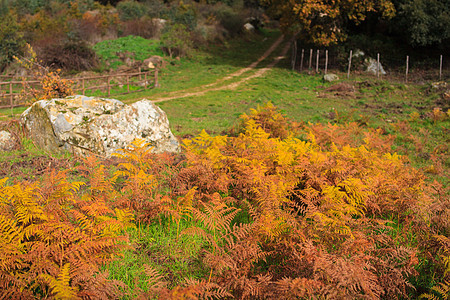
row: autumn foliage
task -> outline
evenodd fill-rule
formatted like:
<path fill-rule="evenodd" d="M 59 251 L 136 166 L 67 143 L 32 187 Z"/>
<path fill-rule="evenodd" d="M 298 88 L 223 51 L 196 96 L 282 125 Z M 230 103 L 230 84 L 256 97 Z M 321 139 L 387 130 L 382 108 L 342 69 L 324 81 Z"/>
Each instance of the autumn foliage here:
<path fill-rule="evenodd" d="M 39 187 L 35 182 L 7 185 L 4 179 L 0 188 L 1 250 L 2 259 L 0 285 L 9 297 L 79 297 L 86 298 L 107 297 L 126 290 L 121 283 L 108 279 L 107 274 L 100 272 L 100 267 L 117 257 L 118 251 L 126 246 L 126 228 L 161 222 L 162 217 L 176 226 L 176 240 L 185 235 L 201 237 L 204 243 L 197 257 L 207 274 L 201 278 L 188 278 L 183 282 L 175 284 L 152 267 L 146 266 L 147 290 L 142 291 L 142 298 L 179 299 L 233 298 L 240 299 L 392 299 L 414 295 L 413 279 L 418 276 L 419 260 L 435 259 L 433 271 L 442 282 L 424 297 L 433 298 L 434 293 L 448 289 L 449 272 L 448 209 L 444 187 L 426 182 L 424 174 L 408 165 L 406 159 L 391 151 L 392 137 L 379 130 L 362 130 L 355 122 L 343 125 L 291 124 L 270 104 L 243 116 L 241 125 L 234 136 L 211 136 L 204 131 L 197 137 L 185 141 L 183 156 L 154 155 L 142 141 L 137 141 L 119 153 L 113 171 L 93 158 L 86 159 L 76 172 L 83 180 L 78 182 L 68 180 L 68 172 L 50 173 Z M 183 230 L 179 229 L 181 220 L 188 221 L 193 225 Z"/>
<path fill-rule="evenodd" d="M 122 234 L 122 230 L 132 225 L 133 216 L 125 210 L 112 209 L 103 202 L 92 190 L 79 194 L 85 185 L 83 182 L 68 182 L 67 172 L 49 173 L 40 187 L 35 183 L 25 183 L 9 186 L 5 186 L 6 178 L 0 181 L 0 206 L 1 232 L 0 247 L 1 251 L 0 282 L 2 298 L 23 299 L 55 297 L 59 299 L 98 298 L 112 297 L 119 294 L 118 283 L 107 279 L 107 273 L 99 272 L 99 266 L 117 256 L 127 238 Z"/>
<path fill-rule="evenodd" d="M 37 58 L 36 54 L 31 46 L 27 43 L 27 57 L 15 58 L 27 71 L 31 72 L 33 78 L 36 79 L 36 85 L 33 84 L 24 80 L 24 88 L 21 93 L 21 97 L 28 102 L 34 102 L 39 100 L 57 98 L 62 98 L 68 96 L 74 95 L 71 85 L 73 83 L 69 80 L 62 78 L 60 74 L 61 70 L 59 69 L 51 71 L 48 67 L 44 67 L 42 63 Z"/>
<path fill-rule="evenodd" d="M 295 0 L 291 1 L 277 0 L 264 0 L 261 2 L 267 5 L 274 15 L 280 16 L 281 25 L 287 30 L 300 33 L 302 38 L 307 42 L 320 46 L 327 46 L 339 43 L 345 39 L 344 24 L 351 22 L 358 24 L 366 19 L 367 15 L 371 13 L 378 12 L 383 18 L 392 18 L 395 14 L 394 4 L 388 0 L 364 1 L 366 0 L 341 0 L 337 1 L 317 0 Z"/>

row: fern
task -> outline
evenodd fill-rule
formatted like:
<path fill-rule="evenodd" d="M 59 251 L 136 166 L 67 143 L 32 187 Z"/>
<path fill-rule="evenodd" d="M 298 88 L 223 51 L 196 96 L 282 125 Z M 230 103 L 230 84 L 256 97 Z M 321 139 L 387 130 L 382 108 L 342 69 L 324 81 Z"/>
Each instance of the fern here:
<path fill-rule="evenodd" d="M 449 299 L 450 293 L 450 284 L 449 280 L 444 282 L 438 284 L 440 285 L 436 285 L 432 287 L 431 291 L 435 293 L 436 294 L 426 293 L 421 295 L 419 299 L 439 300 L 445 300 Z"/>
<path fill-rule="evenodd" d="M 70 267 L 70 263 L 66 263 L 62 268 L 57 278 L 47 274 L 41 274 L 40 278 L 48 283 L 52 293 L 56 299 L 81 299 L 77 295 L 78 291 L 74 288 L 70 286 L 70 273 L 69 275 Z"/>
<path fill-rule="evenodd" d="M 45 177 L 41 186 L 26 183 L 7 186 L 3 180 L 0 186 L 0 229 L 1 233 L 0 242 L 0 285 L 3 289 L 4 294 L 14 298 L 47 297 L 49 293 L 56 298 L 71 299 L 85 297 L 86 293 L 94 295 L 108 295 L 120 293 L 116 287 L 121 284 L 102 277 L 98 274 L 100 265 L 107 263 L 122 247 L 126 237 L 121 235 L 124 230 L 133 225 L 133 216 L 127 211 L 110 209 L 100 197 L 80 193 L 84 183 L 67 181 L 67 172 L 51 172 Z M 103 291 L 93 293 L 93 290 Z"/>

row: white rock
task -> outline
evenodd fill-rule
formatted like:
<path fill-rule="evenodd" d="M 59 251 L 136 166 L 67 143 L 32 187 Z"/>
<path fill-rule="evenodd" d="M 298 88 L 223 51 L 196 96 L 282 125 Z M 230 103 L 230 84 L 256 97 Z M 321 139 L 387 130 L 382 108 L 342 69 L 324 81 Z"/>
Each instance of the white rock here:
<path fill-rule="evenodd" d="M 377 60 L 372 58 L 366 58 L 365 61 L 366 66 L 367 64 L 366 72 L 376 75 L 377 73 Z M 385 75 L 386 73 L 380 62 L 379 65 L 379 74 Z"/>
<path fill-rule="evenodd" d="M 339 78 L 336 74 L 328 73 L 323 76 L 323 80 L 326 82 L 331 82 L 339 80 Z"/>
<path fill-rule="evenodd" d="M 248 23 L 246 23 L 245 25 L 244 23 L 244 29 L 247 31 L 252 32 L 256 29 L 255 28 L 252 24 Z"/>
<path fill-rule="evenodd" d="M 127 147 L 136 138 L 142 139 L 153 147 L 152 152 L 179 152 L 179 143 L 173 135 L 170 130 L 167 118 L 164 112 L 149 100 L 144 100 L 128 105 L 114 99 L 105 99 L 81 96 L 74 96 L 62 99 L 42 100 L 35 103 L 22 114 L 22 120 L 31 137 L 37 145 L 51 152 L 61 152 L 67 150 L 83 156 L 93 153 L 109 158 L 118 149 Z"/>
<path fill-rule="evenodd" d="M 354 59 L 355 58 L 364 57 L 365 55 L 365 53 L 361 50 L 357 49 L 352 55 Z"/>
<path fill-rule="evenodd" d="M 0 151 L 10 151 L 14 149 L 15 145 L 15 140 L 14 136 L 10 133 L 6 131 L 0 131 Z"/>

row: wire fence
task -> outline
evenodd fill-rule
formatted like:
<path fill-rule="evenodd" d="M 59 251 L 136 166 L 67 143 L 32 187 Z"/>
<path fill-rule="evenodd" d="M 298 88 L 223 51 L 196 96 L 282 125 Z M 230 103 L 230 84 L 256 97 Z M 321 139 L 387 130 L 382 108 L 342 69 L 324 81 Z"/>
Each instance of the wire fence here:
<path fill-rule="evenodd" d="M 291 65 L 292 69 L 301 72 L 307 72 L 310 74 L 319 73 L 326 74 L 334 71 L 347 72 L 347 78 L 363 75 L 370 76 L 379 79 L 408 83 L 421 83 L 431 81 L 445 81 L 450 79 L 450 72 L 449 63 L 445 61 L 444 55 L 440 55 L 432 60 L 416 60 L 408 55 L 402 60 L 390 57 L 384 57 L 381 53 L 377 53 L 374 58 L 369 58 L 360 51 L 349 51 L 349 53 L 345 53 L 324 49 L 310 49 L 299 48 L 295 41 L 292 46 Z M 367 70 L 370 65 L 370 71 Z"/>
<path fill-rule="evenodd" d="M 97 96 L 102 97 L 106 96 L 127 94 L 141 91 L 158 86 L 158 69 L 143 72 L 127 73 L 115 74 L 96 76 L 67 78 L 71 83 L 72 90 L 76 93 L 80 93 L 87 96 Z M 40 80 L 17 80 L 13 77 L 9 76 L 0 76 L 0 109 L 19 107 L 28 105 L 27 100 L 23 96 L 23 91 L 28 88 L 42 88 Z"/>

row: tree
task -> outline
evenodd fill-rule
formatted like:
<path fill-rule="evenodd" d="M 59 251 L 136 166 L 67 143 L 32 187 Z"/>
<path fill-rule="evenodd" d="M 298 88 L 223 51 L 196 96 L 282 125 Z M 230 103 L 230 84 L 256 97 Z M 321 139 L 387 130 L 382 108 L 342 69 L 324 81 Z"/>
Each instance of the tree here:
<path fill-rule="evenodd" d="M 394 3 L 398 12 L 392 23 L 393 31 L 403 36 L 407 43 L 413 46 L 429 46 L 439 44 L 443 44 L 450 39 L 450 0 L 396 0 Z"/>
<path fill-rule="evenodd" d="M 0 71 L 1 73 L 12 60 L 14 56 L 20 54 L 22 50 L 25 45 L 25 40 L 23 39 L 23 35 L 20 31 L 20 28 L 16 21 L 17 17 L 14 13 L 10 11 L 9 13 L 4 16 L 0 18 Z"/>
<path fill-rule="evenodd" d="M 170 26 L 168 30 L 161 36 L 161 42 L 164 47 L 167 51 L 171 58 L 175 55 L 176 56 L 188 56 L 190 51 L 192 48 L 192 43 L 189 31 L 187 29 L 185 25 L 179 24 L 175 24 Z"/>
<path fill-rule="evenodd" d="M 376 12 L 385 18 L 390 18 L 394 16 L 395 10 L 393 3 L 389 0 L 374 0 L 372 1 L 364 0 L 266 0 L 261 0 L 269 9 L 271 14 L 279 17 L 282 28 L 286 31 L 290 31 L 298 33 L 300 38 L 308 42 L 321 46 L 328 46 L 337 43 L 346 39 L 345 26 L 348 22 L 354 22 L 356 25 L 363 21 L 369 13 Z"/>

